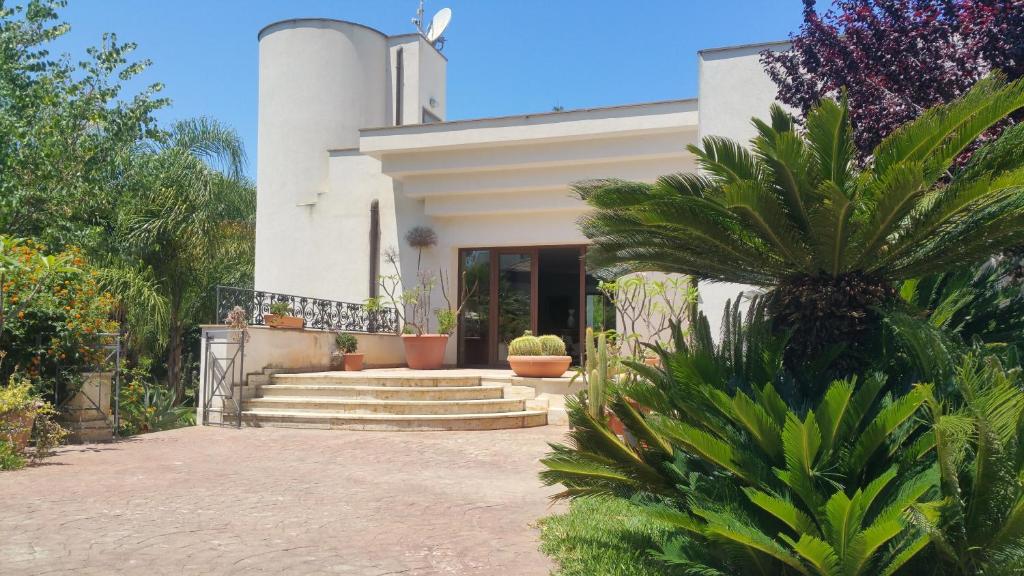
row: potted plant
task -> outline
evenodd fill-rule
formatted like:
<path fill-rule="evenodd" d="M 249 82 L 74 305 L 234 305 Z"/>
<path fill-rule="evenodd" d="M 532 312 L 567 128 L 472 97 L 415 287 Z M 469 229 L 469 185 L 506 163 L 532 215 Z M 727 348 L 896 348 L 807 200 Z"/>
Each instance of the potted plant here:
<path fill-rule="evenodd" d="M 5 440 L 13 446 L 15 452 L 19 453 L 23 452 L 30 438 L 36 414 L 40 406 L 39 400 L 32 392 L 31 386 L 26 382 L 17 382 L 12 379 L 9 385 L 0 387 L 0 440 Z"/>
<path fill-rule="evenodd" d="M 46 456 L 67 437 L 68 432 L 55 421 L 57 413 L 53 407 L 34 391 L 28 380 L 16 380 L 13 376 L 6 385 L 0 384 L 0 452 L 7 450 L 8 459 L 0 463 L 0 470 L 19 468 L 26 463 L 26 449 L 30 441 L 34 439 L 35 449 L 31 456 L 31 460 L 38 460 Z"/>
<path fill-rule="evenodd" d="M 292 307 L 284 300 L 272 303 L 269 309 L 269 314 L 264 314 L 264 321 L 266 325 L 275 328 L 280 328 L 301 329 L 304 325 L 304 319 L 293 315 Z"/>
<path fill-rule="evenodd" d="M 332 369 L 336 369 L 341 368 L 345 371 L 361 371 L 363 368 L 364 358 L 365 354 L 357 352 L 358 346 L 358 341 L 355 335 L 344 332 L 336 334 L 335 341 L 337 349 L 332 355 Z M 340 356 L 337 368 L 335 362 L 335 355 Z"/>
<path fill-rule="evenodd" d="M 367 299 L 367 311 L 379 310 L 384 300 L 394 307 L 399 320 L 399 333 L 402 339 L 408 367 L 419 370 L 432 370 L 442 368 L 447 344 L 450 336 L 455 330 L 461 309 L 472 293 L 463 282 L 464 290 L 459 307 L 454 307 L 449 296 L 450 284 L 444 271 L 437 275 L 418 270 L 416 285 L 404 285 L 399 267 L 397 250 L 391 248 L 385 252 L 384 257 L 394 270 L 393 274 L 380 276 L 379 283 L 384 296 Z M 446 305 L 440 308 L 432 308 L 432 293 L 438 285 Z M 407 238 L 413 246 L 422 250 L 425 241 L 418 238 L 419 246 L 413 242 L 414 238 Z M 432 315 L 437 326 L 438 332 L 430 332 Z M 421 231 L 420 236 L 428 235 Z"/>
<path fill-rule="evenodd" d="M 553 335 L 533 336 L 530 331 L 525 331 L 523 336 L 513 339 L 509 345 L 509 352 L 508 361 L 515 374 L 520 377 L 543 378 L 560 377 L 567 371 L 571 363 L 571 357 L 566 354 L 566 347 L 563 339 Z"/>

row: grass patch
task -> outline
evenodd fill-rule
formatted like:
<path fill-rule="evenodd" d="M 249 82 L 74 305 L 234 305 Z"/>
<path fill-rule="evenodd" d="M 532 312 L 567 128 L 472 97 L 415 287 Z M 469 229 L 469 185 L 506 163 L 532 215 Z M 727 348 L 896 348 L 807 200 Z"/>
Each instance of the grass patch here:
<path fill-rule="evenodd" d="M 666 574 L 666 565 L 650 557 L 648 550 L 659 547 L 665 540 L 669 531 L 641 514 L 636 506 L 622 499 L 592 497 L 573 501 L 567 513 L 552 516 L 541 520 L 541 550 L 559 563 L 559 569 L 553 574 L 560 576 L 660 576 Z"/>

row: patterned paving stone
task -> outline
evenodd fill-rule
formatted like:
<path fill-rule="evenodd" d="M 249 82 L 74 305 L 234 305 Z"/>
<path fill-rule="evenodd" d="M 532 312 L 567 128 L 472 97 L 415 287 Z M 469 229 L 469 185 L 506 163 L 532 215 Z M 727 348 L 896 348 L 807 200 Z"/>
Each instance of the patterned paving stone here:
<path fill-rule="evenodd" d="M 434 432 L 414 433 L 263 429 L 188 428 L 137 437 L 116 444 L 66 447 L 44 465 L 0 475 L 0 575 L 212 574 L 383 575 L 546 575 L 552 566 L 538 550 L 536 520 L 554 511 L 546 498 L 554 491 L 540 486 L 536 475 L 547 444 L 564 436 L 564 427 L 547 427 L 481 432 Z"/>

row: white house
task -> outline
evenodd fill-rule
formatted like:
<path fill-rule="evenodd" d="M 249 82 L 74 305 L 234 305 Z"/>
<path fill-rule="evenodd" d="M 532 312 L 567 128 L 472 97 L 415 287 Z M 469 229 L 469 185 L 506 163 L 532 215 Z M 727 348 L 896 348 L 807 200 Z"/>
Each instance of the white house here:
<path fill-rule="evenodd" d="M 403 238 L 415 226 L 430 226 L 437 234 L 437 245 L 422 252 L 420 267 L 433 273 L 444 271 L 455 284 L 465 270 L 477 279 L 457 336 L 449 341 L 446 363 L 468 366 L 499 365 L 504 358 L 504 340 L 524 329 L 560 334 L 576 347 L 599 296 L 581 261 L 588 243 L 575 224 L 586 208 L 569 190 L 574 181 L 608 177 L 651 181 L 664 174 L 695 169 L 694 158 L 684 148 L 709 133 L 745 140 L 752 136 L 751 116 L 765 116 L 776 92 L 757 60 L 761 50 L 785 48 L 780 42 L 700 51 L 698 98 L 446 122 L 446 57 L 419 34 L 390 36 L 357 23 L 328 19 L 297 19 L 273 23 L 259 32 L 259 112 L 255 288 L 264 291 L 360 303 L 374 293 L 376 275 L 390 272 L 383 255 L 390 247 L 398 250 L 401 272 L 407 282 L 415 282 L 418 254 Z M 706 311 L 714 315 L 737 290 L 719 285 L 701 289 Z M 439 288 L 434 295 L 435 306 L 442 302 Z"/>

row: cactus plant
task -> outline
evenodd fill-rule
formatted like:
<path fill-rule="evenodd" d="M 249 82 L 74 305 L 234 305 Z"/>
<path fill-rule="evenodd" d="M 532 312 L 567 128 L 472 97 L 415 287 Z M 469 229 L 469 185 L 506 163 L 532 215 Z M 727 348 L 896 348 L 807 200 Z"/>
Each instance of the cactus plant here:
<path fill-rule="evenodd" d="M 538 356 L 543 355 L 543 350 L 540 339 L 535 336 L 527 329 L 523 335 L 511 341 L 508 348 L 508 354 L 511 356 Z"/>
<path fill-rule="evenodd" d="M 566 356 L 566 346 L 564 341 L 560 337 L 553 335 L 543 335 L 538 338 L 541 345 L 543 355 L 554 356 Z"/>
<path fill-rule="evenodd" d="M 600 420 L 604 416 L 608 393 L 608 386 L 615 381 L 620 371 L 621 365 L 613 347 L 609 350 L 608 333 L 600 332 L 595 335 L 593 329 L 588 327 L 586 332 L 584 365 L 582 366 L 574 379 L 582 377 L 587 388 L 587 407 L 593 417 Z"/>

